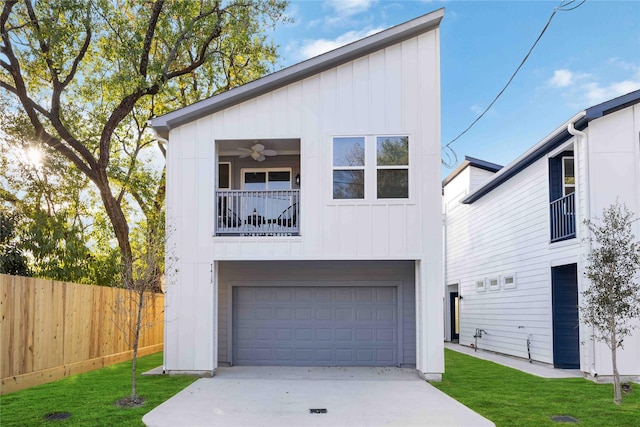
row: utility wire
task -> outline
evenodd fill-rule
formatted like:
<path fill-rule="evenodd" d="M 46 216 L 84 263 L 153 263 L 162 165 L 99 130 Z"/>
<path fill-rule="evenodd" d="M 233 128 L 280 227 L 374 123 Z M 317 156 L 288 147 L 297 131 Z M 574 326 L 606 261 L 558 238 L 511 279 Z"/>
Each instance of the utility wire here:
<path fill-rule="evenodd" d="M 574 7 L 566 8 L 576 2 L 578 0 L 571 0 L 565 3 L 565 0 L 561 0 L 561 4 L 554 9 L 547 22 L 523 59 L 504 86 L 490 103 L 476 119 L 459 134 L 444 146 L 443 149 L 449 151 L 444 151 L 442 155 L 446 156 L 447 160 L 443 159 L 442 162 L 446 167 L 453 167 L 457 162 L 457 155 L 451 147 L 452 144 L 468 132 L 492 107 L 507 89 L 525 63 L 540 40 L 547 30 L 551 23 L 551 22 L 558 11 L 571 11 L 576 9 L 584 4 L 587 0 L 583 0 Z"/>

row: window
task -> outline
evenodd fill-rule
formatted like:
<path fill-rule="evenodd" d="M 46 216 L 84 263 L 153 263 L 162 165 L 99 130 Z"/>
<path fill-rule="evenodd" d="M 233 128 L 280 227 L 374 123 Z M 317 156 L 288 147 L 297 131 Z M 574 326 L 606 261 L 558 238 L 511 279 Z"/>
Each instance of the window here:
<path fill-rule="evenodd" d="M 218 189 L 231 189 L 231 164 L 228 162 L 222 162 L 218 164 Z"/>
<path fill-rule="evenodd" d="M 567 196 L 567 195 L 575 192 L 575 184 L 574 161 L 574 157 L 562 157 L 562 174 L 563 196 Z"/>
<path fill-rule="evenodd" d="M 484 279 L 482 279 L 476 281 L 476 291 L 479 292 L 484 292 L 485 290 L 485 283 Z"/>
<path fill-rule="evenodd" d="M 377 199 L 398 198 L 408 198 L 409 194 L 408 179 L 408 167 L 409 163 L 408 140 L 408 136 L 377 136 L 376 141 L 377 179 Z"/>
<path fill-rule="evenodd" d="M 514 273 L 509 275 L 507 275 L 503 276 L 503 285 L 504 289 L 512 289 L 516 287 L 516 282 Z"/>
<path fill-rule="evenodd" d="M 489 290 L 498 290 L 500 289 L 500 285 L 499 281 L 497 277 L 493 278 L 489 278 L 488 281 L 489 286 Z"/>
<path fill-rule="evenodd" d="M 364 199 L 365 195 L 365 137 L 341 137 L 333 139 L 333 199 Z"/>
<path fill-rule="evenodd" d="M 356 136 L 354 137 L 333 137 L 332 179 L 333 199 L 362 199 L 373 198 L 374 193 L 376 199 L 407 199 L 409 195 L 409 136 Z"/>

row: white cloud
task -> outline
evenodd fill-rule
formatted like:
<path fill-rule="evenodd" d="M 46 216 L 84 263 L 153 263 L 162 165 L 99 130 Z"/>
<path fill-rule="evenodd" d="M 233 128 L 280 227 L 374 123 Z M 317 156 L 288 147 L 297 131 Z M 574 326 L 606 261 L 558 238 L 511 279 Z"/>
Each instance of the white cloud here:
<path fill-rule="evenodd" d="M 560 88 L 570 86 L 574 83 L 574 74 L 570 70 L 564 69 L 555 70 L 552 78 L 548 82 L 551 86 Z"/>
<path fill-rule="evenodd" d="M 335 18 L 345 18 L 365 11 L 369 9 L 374 2 L 371 0 L 329 0 L 324 4 L 329 8 L 337 15 Z"/>
<path fill-rule="evenodd" d="M 555 70 L 553 76 L 547 81 L 547 85 L 554 88 L 561 89 L 563 97 L 570 100 L 569 105 L 573 108 L 586 108 L 639 89 L 640 89 L 640 66 L 621 61 L 614 58 L 608 61 L 608 64 L 615 67 L 615 69 L 608 68 L 607 76 L 616 75 L 617 79 L 604 82 L 595 75 L 584 73 L 579 73 L 566 69 Z"/>
<path fill-rule="evenodd" d="M 640 89 L 640 72 L 634 78 L 628 79 L 622 81 L 609 83 L 605 85 L 595 82 L 589 83 L 583 86 L 585 100 L 589 106 L 595 105 L 608 100 L 631 92 Z"/>
<path fill-rule="evenodd" d="M 472 112 L 477 115 L 480 115 L 484 110 L 484 108 L 483 108 L 477 104 L 475 104 L 470 107 L 471 112 Z"/>
<path fill-rule="evenodd" d="M 345 45 L 379 32 L 384 28 L 373 28 L 371 29 L 365 29 L 358 31 L 350 31 L 343 34 L 334 39 L 325 39 L 305 40 L 299 50 L 300 55 L 304 60 L 321 54 Z"/>

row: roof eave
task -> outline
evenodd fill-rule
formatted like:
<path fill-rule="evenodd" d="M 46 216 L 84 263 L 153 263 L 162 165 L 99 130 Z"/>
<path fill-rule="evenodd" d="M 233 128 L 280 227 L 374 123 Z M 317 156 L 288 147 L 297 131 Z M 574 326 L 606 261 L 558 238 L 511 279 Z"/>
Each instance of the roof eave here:
<path fill-rule="evenodd" d="M 152 119 L 152 126 L 161 137 L 167 138 L 170 130 L 174 128 L 272 91 L 356 59 L 432 30 L 438 27 L 444 14 L 444 7 L 430 13 L 339 48 L 268 75 L 259 79 L 156 118 Z"/>
<path fill-rule="evenodd" d="M 534 146 L 498 172 L 488 180 L 481 186 L 461 200 L 461 204 L 469 204 L 474 202 L 482 197 L 541 158 L 554 148 L 573 137 L 567 130 L 568 123 L 573 123 L 576 128 L 580 130 L 587 126 L 586 111 L 581 111 Z"/>

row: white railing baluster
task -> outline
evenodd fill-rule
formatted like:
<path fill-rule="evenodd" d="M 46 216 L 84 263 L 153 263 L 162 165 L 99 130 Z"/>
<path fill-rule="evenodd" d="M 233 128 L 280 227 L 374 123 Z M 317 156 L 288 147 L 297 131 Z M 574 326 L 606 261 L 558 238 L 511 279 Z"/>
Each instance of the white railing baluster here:
<path fill-rule="evenodd" d="M 256 236 L 290 236 L 299 235 L 299 224 L 300 212 L 299 208 L 300 190 L 282 190 L 266 191 L 244 190 L 217 190 L 215 194 L 217 218 L 215 235 Z"/>

